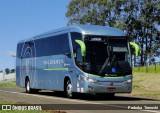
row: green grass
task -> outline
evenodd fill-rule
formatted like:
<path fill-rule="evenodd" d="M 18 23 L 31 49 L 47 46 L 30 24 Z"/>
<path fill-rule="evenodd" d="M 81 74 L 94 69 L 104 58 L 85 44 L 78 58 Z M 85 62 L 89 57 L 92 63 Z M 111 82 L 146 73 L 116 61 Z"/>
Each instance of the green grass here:
<path fill-rule="evenodd" d="M 147 67 L 148 69 L 148 73 L 155 73 L 160 74 L 160 65 L 155 65 L 157 66 L 153 65 L 151 66 L 145 67 L 147 66 L 141 67 L 137 67 L 133 68 L 133 71 L 136 72 L 147 73 Z"/>
<path fill-rule="evenodd" d="M 5 83 L 1 82 L 0 84 L 0 88 L 19 88 L 16 86 L 16 82 L 3 82 Z"/>
<path fill-rule="evenodd" d="M 156 98 L 160 98 L 160 73 L 142 73 L 134 72 L 133 75 L 133 89 L 132 94 L 138 96 L 145 97 L 143 96 L 147 97 Z"/>
<path fill-rule="evenodd" d="M 148 66 L 147 69 L 148 67 L 148 72 L 146 72 L 146 67 L 140 67 L 133 68 L 133 89 L 132 93 L 133 95 L 143 97 L 158 98 L 160 99 L 160 65 L 156 65 L 156 68 L 155 65 L 151 65 L 153 66 Z"/>
<path fill-rule="evenodd" d="M 15 104 L 13 102 L 3 101 L 2 100 L 0 97 L 0 104 Z M 1 107 L 1 106 L 0 105 L 0 107 Z"/>

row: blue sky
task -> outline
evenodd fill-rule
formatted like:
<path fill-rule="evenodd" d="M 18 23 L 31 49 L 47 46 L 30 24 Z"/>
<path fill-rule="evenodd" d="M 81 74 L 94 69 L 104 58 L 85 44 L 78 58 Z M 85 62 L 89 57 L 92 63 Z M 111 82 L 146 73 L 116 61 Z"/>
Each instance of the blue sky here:
<path fill-rule="evenodd" d="M 0 46 L 0 70 L 3 70 L 8 67 L 9 68 L 14 68 L 14 59 L 9 55 L 14 51 L 16 51 L 16 45 L 19 40 L 25 39 L 42 33 L 48 31 L 66 26 L 68 21 L 66 17 L 65 18 L 65 14 L 67 10 L 67 5 L 69 4 L 70 0 L 0 0 L 0 37 L 1 41 Z"/>

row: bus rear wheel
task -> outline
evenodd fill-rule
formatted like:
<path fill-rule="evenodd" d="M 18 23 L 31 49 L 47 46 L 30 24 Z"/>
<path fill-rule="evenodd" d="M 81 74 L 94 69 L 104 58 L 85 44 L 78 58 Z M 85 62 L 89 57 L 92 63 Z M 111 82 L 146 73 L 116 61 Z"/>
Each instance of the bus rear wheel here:
<path fill-rule="evenodd" d="M 25 87 L 26 89 L 26 93 L 36 93 L 40 90 L 38 89 L 34 89 L 30 88 L 30 80 L 28 79 L 27 78 Z"/>
<path fill-rule="evenodd" d="M 26 81 L 25 89 L 26 87 L 26 93 L 31 93 L 30 82 L 28 78 Z"/>

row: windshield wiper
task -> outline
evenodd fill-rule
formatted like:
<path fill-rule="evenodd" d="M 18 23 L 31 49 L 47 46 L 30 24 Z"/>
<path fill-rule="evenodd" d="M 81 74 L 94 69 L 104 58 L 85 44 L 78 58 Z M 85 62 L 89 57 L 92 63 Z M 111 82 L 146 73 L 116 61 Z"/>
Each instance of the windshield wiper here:
<path fill-rule="evenodd" d="M 98 75 L 100 75 L 103 71 L 108 63 L 109 59 L 110 58 L 106 58 L 106 60 L 101 69 Z"/>
<path fill-rule="evenodd" d="M 99 73 L 99 75 L 102 73 L 108 63 L 110 62 L 111 65 L 111 59 L 112 61 L 111 54 L 113 53 L 110 53 L 114 51 L 111 49 L 111 46 L 107 46 L 107 52 L 108 56 L 105 61 Z"/>

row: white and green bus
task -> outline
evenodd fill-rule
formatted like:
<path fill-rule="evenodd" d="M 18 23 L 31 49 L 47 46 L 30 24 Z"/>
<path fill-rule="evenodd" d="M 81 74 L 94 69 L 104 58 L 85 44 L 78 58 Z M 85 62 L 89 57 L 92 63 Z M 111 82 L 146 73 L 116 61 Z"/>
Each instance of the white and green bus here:
<path fill-rule="evenodd" d="M 131 59 L 131 55 L 130 46 L 133 46 L 135 49 L 135 54 L 138 55 L 139 48 L 137 44 L 128 41 L 128 38 L 123 31 L 110 27 L 105 26 L 87 25 L 74 25 L 59 29 L 49 32 L 24 40 L 18 42 L 17 47 L 16 70 L 16 83 L 18 86 L 26 88 L 26 92 L 30 93 L 45 89 L 49 90 L 53 90 L 56 92 L 65 92 L 67 97 L 72 98 L 75 93 L 103 94 L 107 96 L 114 96 L 115 93 L 131 93 L 132 89 L 132 78 Z"/>

